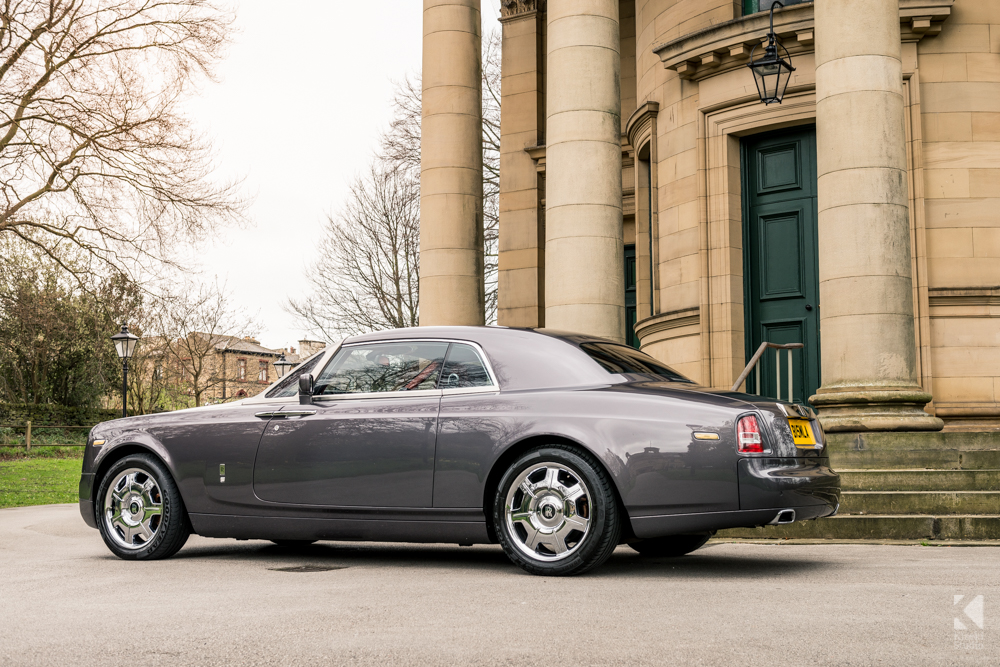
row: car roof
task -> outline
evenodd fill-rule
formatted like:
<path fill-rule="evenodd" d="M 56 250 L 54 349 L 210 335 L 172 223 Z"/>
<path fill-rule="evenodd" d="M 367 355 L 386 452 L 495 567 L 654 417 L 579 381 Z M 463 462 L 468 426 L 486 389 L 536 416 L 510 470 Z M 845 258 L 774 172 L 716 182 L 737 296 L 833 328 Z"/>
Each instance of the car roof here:
<path fill-rule="evenodd" d="M 390 330 L 351 337 L 343 341 L 343 345 L 392 340 L 437 339 L 474 342 L 485 351 L 502 389 L 511 390 L 610 385 L 625 381 L 623 377 L 610 374 L 578 347 L 582 342 L 615 342 L 582 334 L 544 329 L 528 329 L 493 326 L 430 326 Z"/>

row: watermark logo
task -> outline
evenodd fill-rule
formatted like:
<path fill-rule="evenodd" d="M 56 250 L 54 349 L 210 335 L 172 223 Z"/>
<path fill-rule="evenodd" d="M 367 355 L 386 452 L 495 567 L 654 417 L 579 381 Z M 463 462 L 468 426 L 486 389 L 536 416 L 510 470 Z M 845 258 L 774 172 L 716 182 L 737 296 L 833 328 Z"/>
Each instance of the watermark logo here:
<path fill-rule="evenodd" d="M 963 650 L 982 650 L 984 641 L 984 595 L 978 595 L 968 598 L 964 595 L 954 595 L 953 599 L 954 623 L 954 638 L 955 648 Z"/>

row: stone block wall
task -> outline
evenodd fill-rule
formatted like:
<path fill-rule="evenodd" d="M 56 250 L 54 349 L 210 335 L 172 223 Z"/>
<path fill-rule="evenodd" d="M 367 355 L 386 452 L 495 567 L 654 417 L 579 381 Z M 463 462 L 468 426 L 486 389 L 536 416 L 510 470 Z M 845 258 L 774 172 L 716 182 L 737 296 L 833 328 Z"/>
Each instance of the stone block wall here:
<path fill-rule="evenodd" d="M 918 45 L 923 163 L 923 180 L 930 315 L 930 365 L 937 414 L 951 424 L 976 423 L 1000 417 L 1000 211 L 1000 3 L 956 0 L 950 16 L 937 38 L 922 40 Z"/>

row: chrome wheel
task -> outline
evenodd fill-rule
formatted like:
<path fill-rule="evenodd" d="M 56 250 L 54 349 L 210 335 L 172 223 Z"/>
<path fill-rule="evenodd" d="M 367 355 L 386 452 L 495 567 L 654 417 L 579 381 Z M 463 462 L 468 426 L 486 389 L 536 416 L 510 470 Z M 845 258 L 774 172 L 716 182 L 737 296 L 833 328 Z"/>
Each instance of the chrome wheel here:
<path fill-rule="evenodd" d="M 590 494 L 581 476 L 570 468 L 559 463 L 545 463 L 527 468 L 510 485 L 505 504 L 505 517 L 508 530 L 517 548 L 532 559 L 549 562 L 561 560 L 572 555 L 582 544 L 590 529 Z"/>
<path fill-rule="evenodd" d="M 108 534 L 122 548 L 136 550 L 144 548 L 153 540 L 161 524 L 163 513 L 163 497 L 158 483 L 147 471 L 137 468 L 130 468 L 120 472 L 109 486 L 104 499 L 104 518 Z"/>

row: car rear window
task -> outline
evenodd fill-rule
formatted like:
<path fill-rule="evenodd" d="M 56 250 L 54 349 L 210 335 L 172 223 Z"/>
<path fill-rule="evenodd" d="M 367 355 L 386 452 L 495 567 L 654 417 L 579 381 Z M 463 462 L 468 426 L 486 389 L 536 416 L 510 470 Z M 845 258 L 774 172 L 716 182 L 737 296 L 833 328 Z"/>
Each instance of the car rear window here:
<path fill-rule="evenodd" d="M 439 386 L 442 389 L 470 388 L 491 386 L 493 383 L 480 356 L 472 346 L 454 342 L 449 349 Z"/>
<path fill-rule="evenodd" d="M 692 381 L 643 352 L 627 346 L 611 343 L 584 343 L 579 346 L 595 361 L 611 374 L 638 374 L 645 375 L 668 381 L 693 383 Z"/>

